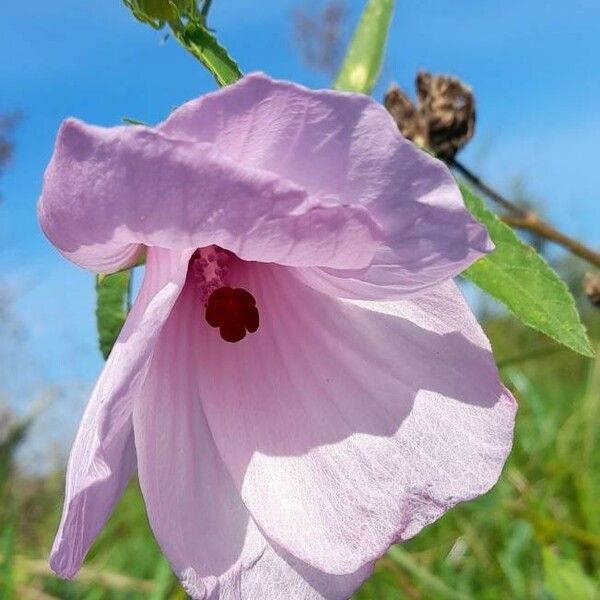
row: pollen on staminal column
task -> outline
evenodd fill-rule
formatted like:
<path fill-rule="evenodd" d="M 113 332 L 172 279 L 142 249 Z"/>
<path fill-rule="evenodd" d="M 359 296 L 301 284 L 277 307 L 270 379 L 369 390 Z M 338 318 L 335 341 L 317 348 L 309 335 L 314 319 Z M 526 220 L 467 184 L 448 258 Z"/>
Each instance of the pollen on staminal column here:
<path fill-rule="evenodd" d="M 216 290 L 222 287 L 226 286 L 226 280 L 229 269 L 229 260 L 230 256 L 228 252 L 216 246 L 212 245 L 198 249 L 194 254 L 191 261 L 191 268 L 202 302 L 206 305 L 211 294 Z"/>
<path fill-rule="evenodd" d="M 216 246 L 209 246 L 197 250 L 192 257 L 190 268 L 201 299 L 205 306 L 205 319 L 211 327 L 218 328 L 222 339 L 230 343 L 234 343 L 242 340 L 248 332 L 252 333 L 256 332 L 259 326 L 259 314 L 254 295 L 242 288 L 233 288 L 229 286 L 227 281 L 230 270 L 230 253 Z"/>

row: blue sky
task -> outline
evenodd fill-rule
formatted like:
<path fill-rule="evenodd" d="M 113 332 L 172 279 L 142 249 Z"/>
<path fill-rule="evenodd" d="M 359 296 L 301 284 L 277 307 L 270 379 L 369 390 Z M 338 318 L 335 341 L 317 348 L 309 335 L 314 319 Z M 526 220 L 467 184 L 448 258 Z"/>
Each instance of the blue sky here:
<path fill-rule="evenodd" d="M 103 364 L 96 347 L 93 313 L 93 280 L 90 275 L 65 262 L 42 236 L 35 218 L 35 204 L 58 124 L 70 114 L 102 126 L 119 123 L 126 114 L 151 123 L 162 119 L 176 105 L 214 88 L 212 78 L 172 40 L 163 43 L 162 35 L 134 20 L 118 0 L 37 0 L 25 3 L 4 3 L 0 11 L 0 111 L 20 107 L 26 116 L 18 130 L 16 162 L 0 183 L 0 280 L 13 289 L 15 314 L 25 323 L 27 336 L 11 368 L 11 381 L 0 384 L 13 390 L 18 405 L 29 401 L 33 387 L 57 385 L 63 402 L 55 402 L 47 418 L 69 437 L 85 403 L 85 394 Z M 516 177 L 523 176 L 531 195 L 544 200 L 550 218 L 573 235 L 597 245 L 600 218 L 598 148 L 600 140 L 600 4 L 595 0 L 573 0 L 566 2 L 498 0 L 423 0 L 398 2 L 383 74 L 375 94 L 379 99 L 391 80 L 410 90 L 416 69 L 455 73 L 474 87 L 478 104 L 477 137 L 462 158 L 479 169 L 499 188 L 509 191 Z M 265 0 L 261 3 L 238 0 L 214 0 L 210 23 L 245 71 L 263 70 L 276 77 L 293 79 L 314 87 L 328 86 L 327 77 L 304 66 L 294 40 L 292 15 L 294 8 L 318 5 L 307 0 Z M 363 3 L 350 0 L 349 28 L 356 20 Z"/>

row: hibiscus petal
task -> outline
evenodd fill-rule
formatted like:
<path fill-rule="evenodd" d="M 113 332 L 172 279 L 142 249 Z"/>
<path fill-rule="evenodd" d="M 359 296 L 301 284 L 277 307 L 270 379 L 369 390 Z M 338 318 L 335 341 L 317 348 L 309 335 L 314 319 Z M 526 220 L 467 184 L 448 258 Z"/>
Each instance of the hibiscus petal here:
<path fill-rule="evenodd" d="M 66 257 L 86 268 L 102 272 L 112 271 L 132 261 L 140 244 L 178 250 L 215 244 L 232 251 L 241 258 L 297 266 L 363 267 L 369 264 L 376 250 L 379 229 L 363 207 L 328 203 L 311 196 L 299 186 L 265 170 L 244 166 L 216 152 L 212 145 L 175 139 L 146 127 L 117 127 L 108 129 L 88 126 L 71 118 L 61 126 L 53 156 L 45 175 L 43 192 L 39 205 L 39 216 L 44 232 Z"/>
<path fill-rule="evenodd" d="M 420 150 L 401 136 L 394 121 L 382 106 L 367 96 L 320 90 L 311 90 L 292 83 L 272 80 L 261 74 L 253 74 L 233 85 L 185 104 L 173 113 L 159 128 L 170 136 L 214 144 L 220 153 L 242 164 L 271 171 L 301 186 L 314 196 L 332 203 L 363 205 L 384 231 L 384 243 L 372 267 L 364 273 L 354 275 L 353 296 L 384 299 L 410 294 L 450 279 L 493 248 L 485 230 L 465 209 L 460 192 L 451 174 L 444 164 Z M 332 285 L 345 288 L 348 297 L 348 287 L 335 281 L 335 277 L 351 277 L 350 273 L 331 273 Z"/>
<path fill-rule="evenodd" d="M 360 270 L 338 270 L 316 267 L 297 268 L 295 272 L 296 276 L 305 284 L 323 293 L 344 299 L 389 301 L 398 300 L 421 294 L 430 287 L 433 280 L 437 283 L 442 282 L 446 279 L 447 272 L 444 264 L 437 264 L 442 269 L 438 272 L 433 265 L 424 272 L 417 270 L 408 273 L 397 265 L 397 258 L 390 248 L 383 247 L 377 250 L 372 263 L 368 268 Z M 477 229 L 484 237 L 488 235 L 476 224 Z M 437 260 L 433 256 L 431 261 Z M 479 258 L 479 254 L 473 258 Z"/>
<path fill-rule="evenodd" d="M 204 361 L 203 342 L 200 338 L 201 306 L 193 286 L 186 286 L 158 340 L 143 390 L 135 403 L 133 416 L 140 482 L 152 527 L 162 548 L 189 594 L 195 599 L 232 600 L 323 600 L 345 600 L 372 571 L 368 564 L 356 573 L 339 576 L 325 574 L 301 562 L 282 549 L 275 550 L 258 529 L 251 518 L 216 449 L 203 412 L 197 377 L 198 365 Z"/>
<path fill-rule="evenodd" d="M 258 331 L 237 344 L 225 344 L 204 324 L 202 359 L 197 362 L 202 403 L 217 447 L 255 521 L 266 535 L 303 561 L 323 571 L 336 574 L 351 573 L 380 556 L 391 543 L 411 537 L 457 503 L 484 493 L 496 482 L 511 445 L 515 405 L 510 393 L 501 385 L 487 339 L 454 284 L 450 282 L 414 299 L 386 303 L 342 301 L 316 292 L 297 281 L 290 270 L 276 266 L 242 265 L 232 275 L 236 284 L 254 294 L 262 317 Z"/>
<path fill-rule="evenodd" d="M 51 553 L 50 566 L 60 576 L 70 578 L 77 572 L 91 544 L 103 525 L 135 469 L 136 459 L 131 418 L 133 397 L 138 393 L 146 371 L 156 338 L 182 288 L 191 252 L 173 253 L 164 250 L 150 249 L 148 253 L 145 279 L 137 299 L 92 394 L 72 449 L 67 470 L 65 500 L 62 518 Z"/>

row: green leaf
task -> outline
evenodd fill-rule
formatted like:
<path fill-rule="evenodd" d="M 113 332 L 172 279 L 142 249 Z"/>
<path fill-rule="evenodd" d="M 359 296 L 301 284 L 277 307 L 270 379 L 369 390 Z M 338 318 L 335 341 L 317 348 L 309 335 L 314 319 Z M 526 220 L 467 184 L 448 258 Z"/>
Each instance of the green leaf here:
<path fill-rule="evenodd" d="M 124 116 L 126 117 L 122 117 L 122 121 L 126 124 L 134 126 L 144 126 L 148 127 L 150 126 L 146 123 L 140 120 L 130 117 Z"/>
<path fill-rule="evenodd" d="M 498 219 L 496 215 L 487 209 L 483 200 L 464 185 L 460 186 L 466 206 L 479 222 L 485 225 L 496 247 L 492 253 L 479 260 L 462 274 L 483 290 L 502 303 L 523 323 L 543 333 L 582 355 L 593 357 L 594 353 L 579 315 L 573 298 L 566 285 L 542 257 L 532 248 L 520 240 L 511 228 Z"/>
<path fill-rule="evenodd" d="M 106 360 L 120 332 L 127 315 L 131 281 L 131 270 L 127 269 L 110 275 L 97 275 L 96 280 L 96 291 L 97 295 L 96 314 L 100 350 Z"/>
<path fill-rule="evenodd" d="M 334 89 L 370 94 L 376 83 L 381 70 L 389 27 L 391 22 L 394 5 L 394 0 L 368 0 L 352 39 L 341 67 L 334 84 Z"/>
<path fill-rule="evenodd" d="M 586 575 L 578 561 L 561 558 L 548 548 L 544 548 L 542 551 L 544 570 L 544 586 L 555 600 L 597 600 L 600 596 L 600 591 L 590 577 Z"/>
<path fill-rule="evenodd" d="M 209 31 L 201 22 L 190 22 L 186 25 L 179 27 L 172 24 L 175 36 L 179 43 L 203 64 L 212 74 L 220 86 L 228 85 L 239 80 L 243 75 L 238 65 L 218 41 L 214 34 Z"/>

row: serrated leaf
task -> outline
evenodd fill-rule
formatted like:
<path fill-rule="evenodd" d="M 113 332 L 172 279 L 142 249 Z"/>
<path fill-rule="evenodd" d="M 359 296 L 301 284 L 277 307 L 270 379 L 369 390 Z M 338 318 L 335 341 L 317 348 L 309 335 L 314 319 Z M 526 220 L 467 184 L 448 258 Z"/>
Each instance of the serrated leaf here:
<path fill-rule="evenodd" d="M 341 67 L 334 84 L 334 89 L 370 94 L 375 86 L 381 70 L 389 27 L 391 22 L 394 5 L 394 0 L 368 0 L 352 39 Z"/>
<path fill-rule="evenodd" d="M 220 86 L 228 85 L 239 80 L 243 75 L 238 65 L 223 46 L 219 43 L 215 35 L 199 22 L 191 22 L 182 29 L 174 31 L 177 40 L 211 72 Z"/>
<path fill-rule="evenodd" d="M 493 252 L 478 261 L 463 273 L 465 277 L 503 304 L 523 323 L 541 332 L 573 350 L 586 356 L 594 356 L 593 351 L 576 307 L 575 302 L 565 283 L 537 252 L 518 238 L 515 232 L 486 207 L 484 201 L 476 195 L 465 185 L 460 186 L 466 206 L 479 222 L 485 225 L 496 248 Z"/>
<path fill-rule="evenodd" d="M 97 275 L 96 280 L 96 315 L 100 349 L 105 359 L 108 357 L 126 319 L 128 308 L 128 300 L 131 281 L 131 270 L 127 269 L 110 275 Z"/>
<path fill-rule="evenodd" d="M 600 597 L 600 591 L 597 585 L 593 581 L 583 570 L 580 564 L 576 561 L 559 557 L 553 551 L 545 547 L 542 551 L 544 570 L 544 587 L 552 596 L 554 600 L 598 600 Z"/>

